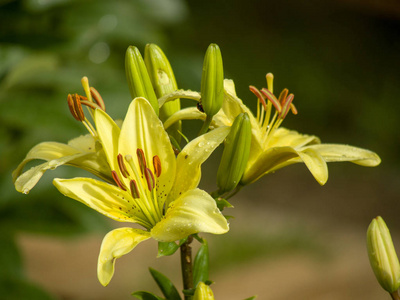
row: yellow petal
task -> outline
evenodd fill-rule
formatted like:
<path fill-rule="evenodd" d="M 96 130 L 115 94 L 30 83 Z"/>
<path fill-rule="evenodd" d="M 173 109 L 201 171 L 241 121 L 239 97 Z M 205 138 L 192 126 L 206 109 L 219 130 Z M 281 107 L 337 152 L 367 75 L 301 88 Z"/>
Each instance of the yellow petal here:
<path fill-rule="evenodd" d="M 98 278 L 101 284 L 104 286 L 108 285 L 114 273 L 115 263 L 116 259 L 128 253 L 134 249 L 139 243 L 146 240 L 150 238 L 150 234 L 144 230 L 129 228 L 118 228 L 108 233 L 104 238 L 102 243 L 98 260 L 98 269 L 97 267 Z"/>
<path fill-rule="evenodd" d="M 66 196 L 76 200 L 84 204 L 108 217 L 117 221 L 138 223 L 148 228 L 151 226 L 143 220 L 147 220 L 138 206 L 128 192 L 123 191 L 117 187 L 94 179 L 86 178 L 62 179 L 57 178 L 52 182 L 60 192 Z"/>
<path fill-rule="evenodd" d="M 151 236 L 155 239 L 164 242 L 172 242 L 186 237 L 191 234 L 202 232 L 217 234 L 221 234 L 225 233 L 229 230 L 229 226 L 226 220 L 217 207 L 214 199 L 209 194 L 202 190 L 198 189 L 194 189 L 186 192 L 182 196 L 171 203 L 164 218 L 151 229 Z"/>
<path fill-rule="evenodd" d="M 309 149 L 298 151 L 290 147 L 275 147 L 269 149 L 261 154 L 252 165 L 248 165 L 247 169 L 246 169 L 241 181 L 244 184 L 250 184 L 266 174 L 277 170 L 288 165 L 300 162 L 304 162 L 314 177 L 321 185 L 325 184 L 328 178 L 328 169 L 325 160 L 315 151 L 311 151 Z"/>
<path fill-rule="evenodd" d="M 269 137 L 268 142 L 264 147 L 281 147 L 288 146 L 293 148 L 298 149 L 307 145 L 315 144 L 319 144 L 320 142 L 319 138 L 315 136 L 312 136 L 298 133 L 297 131 L 291 130 L 286 129 L 281 127 L 274 131 L 273 136 Z"/>
<path fill-rule="evenodd" d="M 136 166 L 137 172 L 141 177 L 137 156 L 137 149 L 143 149 L 147 166 L 156 175 L 153 164 L 153 157 L 158 156 L 161 162 L 161 173 L 158 179 L 160 188 L 157 191 L 158 199 L 166 199 L 160 195 L 168 194 L 172 186 L 175 177 L 176 161 L 168 135 L 159 119 L 151 106 L 145 98 L 136 98 L 131 103 L 122 127 L 119 141 L 118 150 L 123 156 L 131 155 Z M 140 182 L 140 177 L 136 179 Z M 163 203 L 160 204 L 161 208 Z"/>
<path fill-rule="evenodd" d="M 111 170 L 120 170 L 117 166 L 118 146 L 118 141 L 120 133 L 120 129 L 110 116 L 100 109 L 96 109 L 94 113 L 94 119 L 99 137 L 109 163 Z"/>
<path fill-rule="evenodd" d="M 349 161 L 359 165 L 364 166 L 373 167 L 379 165 L 381 161 L 380 157 L 375 153 L 369 150 L 347 145 L 333 144 L 321 144 L 319 145 L 314 145 L 305 147 L 308 149 L 312 149 L 316 151 L 328 162 L 336 162 Z"/>
<path fill-rule="evenodd" d="M 211 131 L 193 140 L 184 147 L 177 157 L 177 168 L 175 181 L 171 191 L 168 196 L 167 205 L 173 201 L 185 192 L 196 187 L 199 183 L 201 176 L 201 165 L 211 154 L 224 140 L 230 131 L 230 127 L 222 127 Z"/>
<path fill-rule="evenodd" d="M 170 116 L 164 123 L 164 128 L 166 129 L 173 125 L 175 123 L 181 120 L 192 120 L 196 119 L 205 120 L 206 118 L 206 114 L 198 110 L 197 107 L 188 107 L 190 108 L 185 108 L 178 111 Z"/>

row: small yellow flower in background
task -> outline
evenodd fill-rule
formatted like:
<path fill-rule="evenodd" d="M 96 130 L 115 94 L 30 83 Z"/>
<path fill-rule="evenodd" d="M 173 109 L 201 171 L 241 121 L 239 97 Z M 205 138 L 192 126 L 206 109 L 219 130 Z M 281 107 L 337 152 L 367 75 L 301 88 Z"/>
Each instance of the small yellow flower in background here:
<path fill-rule="evenodd" d="M 107 285 L 113 276 L 115 259 L 127 254 L 141 242 L 150 238 L 165 242 L 172 242 L 198 232 L 206 232 L 216 234 L 226 233 L 229 229 L 226 219 L 219 211 L 213 198 L 206 192 L 197 188 L 201 175 L 201 165 L 225 138 L 229 132 L 229 127 L 222 127 L 193 140 L 175 157 L 167 134 L 150 104 L 143 98 L 136 98 L 130 105 L 121 129 L 115 123 L 105 112 L 99 109 L 94 111 L 94 118 L 99 138 L 105 152 L 115 184 L 111 184 L 90 178 L 55 179 L 54 183 L 61 193 L 80 202 L 117 221 L 141 224 L 146 230 L 125 227 L 116 229 L 106 235 L 101 246 L 98 264 L 98 278 L 103 285 Z"/>
<path fill-rule="evenodd" d="M 256 118 L 236 95 L 234 84 L 232 80 L 225 80 L 225 87 L 226 95 L 222 109 L 213 120 L 216 127 L 223 126 L 231 126 L 236 116 L 243 112 L 248 113 L 252 127 L 252 139 L 249 159 L 241 183 L 245 185 L 253 182 L 267 174 L 289 165 L 302 162 L 305 164 L 319 184 L 324 185 L 328 178 L 327 162 L 349 161 L 364 166 L 377 166 L 380 162 L 379 156 L 371 151 L 347 145 L 333 144 L 321 144 L 318 137 L 301 134 L 295 131 L 280 127 L 290 110 L 297 115 L 297 111 L 292 102 L 295 95 L 288 93 L 287 89 L 283 90 L 278 99 L 273 95 L 273 75 L 267 73 L 268 89 L 259 90 L 251 86 L 250 90 L 256 94 L 258 101 L 257 117 Z"/>
<path fill-rule="evenodd" d="M 96 108 L 105 110 L 105 105 L 99 93 L 93 87 L 89 87 L 89 83 L 87 77 L 82 77 L 82 83 L 87 97 L 76 95 L 68 95 L 68 103 L 71 113 L 75 119 L 81 122 L 88 130 L 90 134 L 78 137 L 68 142 L 67 144 L 55 142 L 43 142 L 35 146 L 30 150 L 25 158 L 19 165 L 12 175 L 15 187 L 17 191 L 27 194 L 37 183 L 47 170 L 53 170 L 62 165 L 68 165 L 80 168 L 88 171 L 100 178 L 108 182 L 113 182 L 111 171 L 101 144 L 99 141 L 96 130 L 90 122 L 85 116 L 82 108 L 82 104 L 88 107 L 91 115 Z M 24 166 L 32 160 L 45 160 L 46 162 L 36 166 L 23 173 Z"/>

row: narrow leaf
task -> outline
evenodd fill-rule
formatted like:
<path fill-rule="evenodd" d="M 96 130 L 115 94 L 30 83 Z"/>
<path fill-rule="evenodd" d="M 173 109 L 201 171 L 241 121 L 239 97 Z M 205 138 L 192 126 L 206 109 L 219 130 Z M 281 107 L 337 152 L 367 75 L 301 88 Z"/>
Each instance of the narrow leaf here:
<path fill-rule="evenodd" d="M 132 292 L 132 297 L 133 296 L 139 299 L 144 300 L 165 300 L 162 298 L 157 296 L 152 293 L 145 291 L 138 291 L 133 293 Z"/>
<path fill-rule="evenodd" d="M 195 288 L 197 286 L 199 282 L 205 282 L 208 280 L 209 272 L 209 256 L 208 245 L 207 241 L 203 238 L 203 242 L 196 256 L 194 261 L 193 276 L 193 283 Z"/>
<path fill-rule="evenodd" d="M 157 257 L 168 256 L 173 255 L 179 248 L 187 239 L 187 238 L 180 240 L 178 244 L 174 242 L 158 242 L 158 252 Z"/>
<path fill-rule="evenodd" d="M 159 272 L 151 268 L 149 268 L 149 270 L 152 276 L 161 290 L 164 296 L 165 296 L 167 300 L 181 300 L 181 298 L 176 288 L 173 284 L 166 276 Z"/>

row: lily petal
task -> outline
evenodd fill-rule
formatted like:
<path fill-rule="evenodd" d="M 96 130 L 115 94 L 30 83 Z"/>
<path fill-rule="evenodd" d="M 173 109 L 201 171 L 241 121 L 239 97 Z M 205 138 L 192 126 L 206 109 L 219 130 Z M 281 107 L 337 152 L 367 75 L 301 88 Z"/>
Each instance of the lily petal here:
<path fill-rule="evenodd" d="M 147 228 L 152 227 L 145 221 L 146 219 L 138 206 L 128 192 L 125 192 L 118 187 L 94 179 L 88 178 L 60 179 L 56 177 L 53 181 L 53 183 L 60 192 L 66 196 L 76 200 L 84 204 L 110 218 L 122 222 L 131 222 L 140 224 Z"/>
<path fill-rule="evenodd" d="M 25 158 L 14 171 L 12 175 L 15 186 L 17 191 L 27 193 L 34 187 L 47 170 L 53 170 L 58 167 L 65 164 L 77 167 L 84 169 L 101 178 L 107 181 L 112 181 L 111 173 L 102 149 L 101 145 L 97 146 L 95 141 L 91 135 L 86 135 L 75 138 L 67 144 L 52 142 L 43 142 L 33 147 L 28 153 Z M 48 161 L 37 166 L 33 167 L 21 175 L 25 165 L 31 161 L 36 159 Z"/>
<path fill-rule="evenodd" d="M 170 204 L 164 218 L 151 229 L 151 236 L 155 239 L 164 242 L 172 242 L 183 238 L 191 234 L 201 232 L 217 234 L 221 234 L 225 233 L 229 230 L 229 226 L 226 220 L 217 207 L 214 199 L 209 194 L 202 190 L 198 189 L 194 189 L 188 191 Z"/>
<path fill-rule="evenodd" d="M 263 147 L 274 147 L 289 146 L 298 149 L 307 145 L 320 144 L 320 139 L 315 136 L 297 133 L 299 132 L 292 130 L 285 129 L 287 128 L 280 127 L 274 131 L 273 135 L 268 139 L 268 143 Z"/>
<path fill-rule="evenodd" d="M 168 118 L 164 123 L 164 128 L 167 129 L 175 123 L 181 120 L 192 120 L 196 119 L 205 120 L 206 118 L 206 114 L 200 111 L 195 107 L 189 107 L 180 110 L 175 113 Z"/>
<path fill-rule="evenodd" d="M 118 228 L 108 233 L 104 238 L 102 243 L 98 260 L 98 266 L 97 268 L 98 278 L 100 282 L 103 286 L 107 286 L 109 283 L 114 273 L 115 263 L 116 259 L 128 253 L 134 249 L 138 244 L 150 238 L 150 233 L 140 229 L 126 228 Z"/>
<path fill-rule="evenodd" d="M 381 161 L 380 157 L 375 153 L 369 150 L 347 145 L 333 144 L 322 144 L 318 145 L 313 145 L 305 147 L 307 149 L 312 149 L 316 151 L 328 162 L 336 162 L 349 161 L 362 166 L 373 167 L 379 165 Z"/>
<path fill-rule="evenodd" d="M 276 147 L 268 149 L 264 152 L 255 160 L 256 162 L 247 167 L 241 181 L 244 184 L 250 184 L 266 174 L 274 171 L 288 165 L 300 162 L 304 162 L 314 177 L 321 185 L 325 184 L 328 177 L 328 169 L 325 161 L 317 151 L 309 151 L 309 149 L 298 151 L 290 147 Z"/>
<path fill-rule="evenodd" d="M 120 129 L 111 117 L 101 109 L 96 109 L 94 112 L 94 119 L 97 131 L 98 131 L 99 137 L 105 152 L 108 161 L 110 166 L 111 170 L 120 170 L 117 166 L 118 146 L 118 141 L 120 133 Z"/>
<path fill-rule="evenodd" d="M 157 199 L 161 200 L 161 208 L 163 205 L 164 195 L 169 193 L 175 177 L 176 160 L 168 135 L 159 119 L 155 113 L 154 110 L 147 100 L 143 98 L 135 98 L 130 105 L 126 117 L 122 126 L 121 133 L 119 141 L 118 150 L 123 156 L 130 155 L 134 158 L 133 162 L 136 166 L 137 177 L 142 175 L 140 173 L 140 168 L 136 154 L 137 149 L 142 149 L 144 153 L 148 168 L 149 168 L 156 174 L 153 164 L 153 157 L 158 156 L 161 163 L 161 173 L 158 179 L 160 188 L 157 191 Z M 142 179 L 137 178 L 137 182 Z"/>
<path fill-rule="evenodd" d="M 188 143 L 182 150 L 177 157 L 176 176 L 174 184 L 168 196 L 166 204 L 167 206 L 183 193 L 191 189 L 196 188 L 199 183 L 201 176 L 201 165 L 224 140 L 230 131 L 230 127 L 221 127 L 204 134 Z"/>

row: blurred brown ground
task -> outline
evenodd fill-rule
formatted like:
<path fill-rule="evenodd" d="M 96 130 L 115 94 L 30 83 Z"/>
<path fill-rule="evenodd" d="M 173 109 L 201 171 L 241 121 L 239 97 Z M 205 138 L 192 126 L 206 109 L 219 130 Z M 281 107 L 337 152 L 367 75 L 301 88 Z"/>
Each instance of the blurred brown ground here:
<path fill-rule="evenodd" d="M 303 166 L 295 166 L 266 177 L 241 193 L 233 202 L 236 208 L 226 213 L 236 215 L 231 224 L 231 231 L 224 239 L 235 238 L 237 233 L 256 232 L 267 235 L 282 232 L 304 230 L 305 236 L 310 237 L 324 250 L 322 256 L 313 251 L 295 250 L 269 256 L 259 256 L 240 263 L 231 262 L 226 268 L 211 268 L 211 279 L 216 283 L 212 286 L 217 300 L 244 299 L 255 294 L 259 295 L 258 299 L 315 299 L 322 300 L 339 299 L 343 300 L 352 299 L 374 300 L 391 298 L 378 286 L 369 265 L 365 245 L 365 233 L 370 220 L 378 214 L 383 216 L 391 229 L 397 249 L 400 249 L 400 236 L 398 214 L 398 177 L 388 174 L 380 174 L 379 169 L 362 169 L 348 165 L 336 166 L 330 164 L 331 178 L 325 187 L 321 187 L 312 179 Z M 23 235 L 20 240 L 29 276 L 36 282 L 61 299 L 99 299 L 132 299 L 131 292 L 139 290 L 151 290 L 160 295 L 147 270 L 149 266 L 167 274 L 176 283 L 180 283 L 180 272 L 170 272 L 179 266 L 179 256 L 156 259 L 156 241 L 142 243 L 131 253 L 117 260 L 115 275 L 109 286 L 104 288 L 98 282 L 96 276 L 96 263 L 102 236 L 84 236 L 78 239 L 65 240 Z M 209 237 L 211 253 L 219 237 Z"/>

